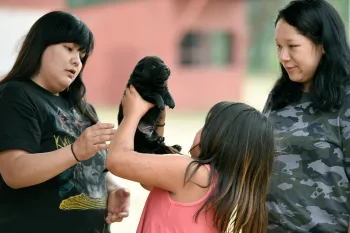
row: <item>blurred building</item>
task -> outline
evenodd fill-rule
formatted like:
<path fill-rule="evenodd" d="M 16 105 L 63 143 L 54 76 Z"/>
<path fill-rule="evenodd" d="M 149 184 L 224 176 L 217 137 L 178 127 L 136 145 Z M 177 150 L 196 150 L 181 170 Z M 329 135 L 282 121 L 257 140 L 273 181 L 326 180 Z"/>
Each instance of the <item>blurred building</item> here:
<path fill-rule="evenodd" d="M 0 0 L 0 17 L 11 26 L 7 29 L 11 35 L 15 27 L 19 28 L 11 37 L 13 42 L 14 36 L 23 36 L 34 21 L 49 10 L 60 9 L 69 11 L 75 14 L 87 23 L 95 35 L 96 43 L 94 54 L 88 62 L 84 75 L 85 82 L 88 89 L 88 100 L 96 105 L 118 105 L 127 80 L 136 63 L 146 55 L 159 55 L 172 70 L 169 87 L 179 110 L 191 110 L 206 109 L 218 101 L 240 99 L 241 89 L 246 72 L 247 62 L 248 29 L 246 15 L 246 1 L 238 0 L 44 0 Z M 11 51 L 10 57 L 7 62 L 13 62 L 15 53 Z M 9 48 L 3 41 L 1 46 Z M 0 28 L 2 34 L 6 29 Z M 0 59 L 6 59 L 3 54 Z M 28 16 L 27 21 L 24 15 Z"/>

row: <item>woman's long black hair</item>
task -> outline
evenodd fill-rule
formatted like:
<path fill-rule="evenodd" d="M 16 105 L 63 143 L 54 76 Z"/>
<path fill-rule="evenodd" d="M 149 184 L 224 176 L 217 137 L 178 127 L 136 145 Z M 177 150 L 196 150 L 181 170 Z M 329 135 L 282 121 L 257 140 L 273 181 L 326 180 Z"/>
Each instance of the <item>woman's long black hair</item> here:
<path fill-rule="evenodd" d="M 286 7 L 279 11 L 275 24 L 281 19 L 285 20 L 289 24 L 297 29 L 297 31 L 311 40 L 316 45 L 323 45 L 325 53 L 321 59 L 313 79 L 309 92 L 315 111 L 329 111 L 333 109 L 338 109 L 343 103 L 347 86 L 349 84 L 350 66 L 350 51 L 347 41 L 345 27 L 336 9 L 330 4 L 324 0 L 293 0 Z M 302 92 L 301 83 L 291 81 L 284 67 L 280 64 L 282 74 L 275 84 L 270 94 L 263 112 L 280 109 L 301 99 Z"/>

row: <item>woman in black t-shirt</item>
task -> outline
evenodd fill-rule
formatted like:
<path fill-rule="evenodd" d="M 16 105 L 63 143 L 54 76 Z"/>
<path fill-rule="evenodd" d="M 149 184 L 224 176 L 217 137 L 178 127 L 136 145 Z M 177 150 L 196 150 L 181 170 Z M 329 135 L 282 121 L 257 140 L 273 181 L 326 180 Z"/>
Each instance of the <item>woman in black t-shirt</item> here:
<path fill-rule="evenodd" d="M 94 108 L 85 102 L 85 88 L 82 78 L 82 70 L 93 49 L 94 39 L 90 30 L 80 19 L 66 12 L 54 11 L 44 15 L 32 26 L 24 42 L 13 67 L 0 83 L 0 227 L 0 233 L 47 232 L 83 233 L 96 232 L 109 232 L 109 224 L 121 220 L 128 215 L 129 201 L 129 192 L 118 184 L 110 173 L 104 173 L 107 146 L 105 142 L 110 140 L 114 133 L 113 124 L 99 122 Z"/>

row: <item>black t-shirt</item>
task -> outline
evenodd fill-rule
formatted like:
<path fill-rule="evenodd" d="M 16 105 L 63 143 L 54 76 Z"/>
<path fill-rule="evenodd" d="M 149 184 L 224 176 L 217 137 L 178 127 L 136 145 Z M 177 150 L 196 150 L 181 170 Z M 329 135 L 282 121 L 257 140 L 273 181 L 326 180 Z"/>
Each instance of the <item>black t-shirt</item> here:
<path fill-rule="evenodd" d="M 6 185 L 0 175 L 0 233 L 41 233 L 45 232 L 75 233 L 79 232 L 86 233 L 109 232 L 109 227 L 105 221 L 107 196 L 105 167 L 106 151 L 101 151 L 88 160 L 79 163 L 53 178 L 43 183 L 26 188 L 13 189 Z M 52 94 L 29 79 L 23 82 L 10 82 L 0 86 L 0 151 L 12 149 L 21 149 L 33 154 L 53 151 L 70 144 L 76 140 L 83 130 L 93 123 L 89 120 L 83 119 L 66 99 Z"/>

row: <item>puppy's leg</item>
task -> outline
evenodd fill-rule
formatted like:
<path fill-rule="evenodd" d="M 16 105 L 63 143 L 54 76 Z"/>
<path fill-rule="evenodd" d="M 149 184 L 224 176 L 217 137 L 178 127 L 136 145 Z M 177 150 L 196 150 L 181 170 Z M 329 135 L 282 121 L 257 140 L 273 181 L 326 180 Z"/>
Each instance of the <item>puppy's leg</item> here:
<path fill-rule="evenodd" d="M 173 108 L 175 107 L 175 103 L 174 100 L 169 92 L 166 92 L 163 97 L 165 105 L 169 106 L 169 108 Z"/>
<path fill-rule="evenodd" d="M 163 143 L 164 144 L 159 145 L 157 149 L 157 150 L 154 151 L 155 154 L 179 154 L 181 152 L 181 148 L 179 145 L 180 148 L 179 148 L 180 150 L 179 150 L 173 146 L 167 146 L 167 145 Z M 174 145 L 177 146 L 178 146 L 178 145 Z"/>
<path fill-rule="evenodd" d="M 147 101 L 151 103 L 154 103 L 160 110 L 164 110 L 165 106 L 162 96 L 157 93 L 145 93 L 143 96 L 143 98 Z"/>

